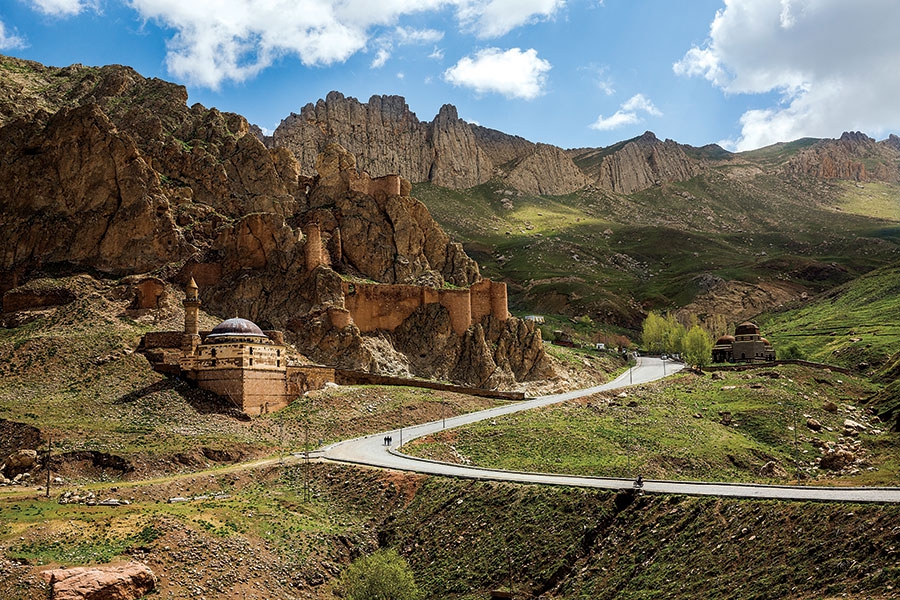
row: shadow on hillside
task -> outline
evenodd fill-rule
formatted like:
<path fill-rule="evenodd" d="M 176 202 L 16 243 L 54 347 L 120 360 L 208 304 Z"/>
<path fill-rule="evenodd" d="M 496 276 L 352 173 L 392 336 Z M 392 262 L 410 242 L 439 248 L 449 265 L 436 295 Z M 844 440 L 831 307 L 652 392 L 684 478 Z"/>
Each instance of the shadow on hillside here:
<path fill-rule="evenodd" d="M 235 418 L 239 420 L 247 420 L 251 418 L 230 401 L 211 392 L 194 387 L 178 377 L 167 377 L 167 378 L 128 393 L 116 399 L 116 404 L 129 404 L 159 393 L 170 392 L 175 392 L 196 411 L 201 414 L 219 414 Z"/>

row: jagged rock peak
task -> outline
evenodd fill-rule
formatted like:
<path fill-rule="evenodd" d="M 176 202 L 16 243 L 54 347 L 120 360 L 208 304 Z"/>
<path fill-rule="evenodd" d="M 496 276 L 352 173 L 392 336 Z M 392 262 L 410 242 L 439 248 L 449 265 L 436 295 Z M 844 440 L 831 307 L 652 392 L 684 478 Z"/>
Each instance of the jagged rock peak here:
<path fill-rule="evenodd" d="M 896 182 L 900 181 L 900 171 L 896 166 L 897 153 L 898 147 L 891 144 L 889 139 L 882 143 L 878 143 L 866 134 L 858 132 L 845 132 L 838 140 L 830 139 L 822 140 L 796 154 L 784 167 L 785 172 L 794 174 L 811 176 L 826 179 L 841 179 L 859 181 L 879 181 Z"/>
<path fill-rule="evenodd" d="M 439 111 L 436 120 L 459 120 L 457 108 L 451 104 L 444 104 Z"/>
<path fill-rule="evenodd" d="M 882 142 L 889 147 L 894 149 L 900 152 L 900 137 L 894 134 L 890 134 L 888 138 Z"/>
<path fill-rule="evenodd" d="M 873 143 L 876 141 L 867 135 L 861 132 L 857 131 L 855 132 L 845 132 L 841 135 L 840 140 L 842 142 L 856 143 L 857 144 Z"/>
<path fill-rule="evenodd" d="M 593 179 L 598 187 L 616 192 L 628 194 L 667 182 L 686 180 L 700 173 L 702 169 L 700 162 L 688 156 L 681 145 L 671 140 L 660 141 L 653 132 L 648 131 L 640 136 L 605 149 L 581 149 L 570 152 L 576 163 L 589 176 Z"/>
<path fill-rule="evenodd" d="M 507 183 L 530 193 L 567 193 L 583 186 L 588 181 L 565 153 L 543 149 L 537 154 L 551 161 L 546 165 L 535 159 L 535 144 L 519 138 L 473 125 L 460 118 L 456 106 L 444 104 L 431 122 L 419 121 L 401 96 L 372 96 L 366 104 L 332 91 L 324 100 L 304 106 L 299 115 L 293 113 L 281 123 L 274 133 L 271 144 L 291 150 L 305 175 L 314 175 L 316 157 L 329 143 L 338 143 L 356 157 L 359 168 L 376 177 L 388 174 L 399 174 L 414 183 L 429 181 L 440 186 L 460 189 L 482 184 L 493 178 L 512 177 Z"/>

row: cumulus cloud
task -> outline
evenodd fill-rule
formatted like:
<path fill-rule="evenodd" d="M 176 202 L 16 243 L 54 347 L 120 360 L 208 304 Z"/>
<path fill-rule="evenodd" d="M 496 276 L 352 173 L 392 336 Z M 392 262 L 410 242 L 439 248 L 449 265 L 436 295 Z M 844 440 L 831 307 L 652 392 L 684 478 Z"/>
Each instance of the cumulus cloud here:
<path fill-rule="evenodd" d="M 770 107 L 748 111 L 741 116 L 741 136 L 729 143 L 734 149 L 743 150 L 802 137 L 837 137 L 842 131 L 860 129 L 876 136 L 900 128 L 900 111 L 896 111 L 896 99 L 900 93 L 900 36 L 896 33 L 900 19 L 900 3 L 883 0 L 857 0 L 851 3 L 843 0 L 727 0 L 725 8 L 718 11 L 711 25 L 709 38 L 705 46 L 691 48 L 673 67 L 677 74 L 705 78 L 728 94 L 761 94 L 776 92 L 780 99 Z"/>
<path fill-rule="evenodd" d="M 498 93 L 510 98 L 533 99 L 543 94 L 547 72 L 552 68 L 550 62 L 537 57 L 537 50 L 531 49 L 523 51 L 517 47 L 504 51 L 498 48 L 488 48 L 478 52 L 473 56 L 464 57 L 455 65 L 446 70 L 443 76 L 446 81 L 454 85 L 471 88 L 478 93 Z"/>
<path fill-rule="evenodd" d="M 620 128 L 625 126 L 639 123 L 643 120 L 638 113 L 640 112 L 648 114 L 652 116 L 662 116 L 662 112 L 658 110 L 652 102 L 642 94 L 636 94 L 622 104 L 620 109 L 610 117 L 604 117 L 600 115 L 595 122 L 590 125 L 590 128 L 602 131 L 606 131 Z"/>
<path fill-rule="evenodd" d="M 33 8 L 45 14 L 53 16 L 62 17 L 74 16 L 85 10 L 97 10 L 98 6 L 97 0 L 31 0 L 31 4 Z"/>
<path fill-rule="evenodd" d="M 12 33 L 8 33 L 4 23 L 0 20 L 0 50 L 15 49 L 23 48 L 27 45 L 24 39 Z"/>
<path fill-rule="evenodd" d="M 458 0 L 458 16 L 460 21 L 476 32 L 480 38 L 493 38 L 502 36 L 518 27 L 539 21 L 551 18 L 565 6 L 565 0 L 488 0 L 487 2 L 474 0 Z"/>
<path fill-rule="evenodd" d="M 371 68 L 379 68 L 384 66 L 391 55 L 390 51 L 385 48 L 381 48 L 377 51 L 376 56 L 370 64 Z"/>
<path fill-rule="evenodd" d="M 368 0 L 248 0 L 124 0 L 145 20 L 152 20 L 173 32 L 168 42 L 167 65 L 170 72 L 195 84 L 217 89 L 225 81 L 242 81 L 252 77 L 281 57 L 294 55 L 306 66 L 325 66 L 346 61 L 356 53 L 377 50 L 371 65 L 376 68 L 384 65 L 395 46 L 410 44 L 434 44 L 444 38 L 442 31 L 398 26 L 399 19 L 418 14 L 453 10 L 461 28 L 481 38 L 499 37 L 520 26 L 552 18 L 565 6 L 565 0 L 382 0 L 375 2 Z M 30 0 L 37 4 L 72 8 L 92 5 L 100 0 Z"/>

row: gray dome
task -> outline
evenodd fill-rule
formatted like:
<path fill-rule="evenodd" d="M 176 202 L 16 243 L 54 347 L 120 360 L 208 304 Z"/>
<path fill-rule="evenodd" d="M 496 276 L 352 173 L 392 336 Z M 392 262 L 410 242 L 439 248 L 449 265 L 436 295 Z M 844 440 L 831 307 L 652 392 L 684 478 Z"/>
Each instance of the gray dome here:
<path fill-rule="evenodd" d="M 256 324 L 246 319 L 240 318 L 232 318 L 224 321 L 215 327 L 206 338 L 209 342 L 222 341 L 232 341 L 238 338 L 262 338 L 264 341 L 269 339 Z"/>

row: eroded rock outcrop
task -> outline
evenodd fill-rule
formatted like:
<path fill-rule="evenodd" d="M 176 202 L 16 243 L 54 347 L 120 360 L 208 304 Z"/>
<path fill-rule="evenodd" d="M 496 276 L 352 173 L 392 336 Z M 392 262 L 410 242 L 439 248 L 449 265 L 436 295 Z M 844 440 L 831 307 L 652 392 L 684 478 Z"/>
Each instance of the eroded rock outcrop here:
<path fill-rule="evenodd" d="M 891 182 L 900 182 L 900 169 L 896 166 L 900 157 L 900 139 L 893 135 L 883 142 L 879 142 L 860 132 L 844 132 L 839 140 L 822 140 L 810 147 L 801 151 L 787 163 L 784 169 L 788 173 L 808 175 L 819 178 L 852 180 L 861 182 L 872 180 Z"/>
<path fill-rule="evenodd" d="M 432 122 L 419 121 L 401 96 L 372 96 L 366 104 L 332 91 L 325 99 L 303 107 L 300 112 L 284 119 L 272 136 L 271 146 L 288 148 L 297 159 L 304 174 L 312 175 L 318 155 L 333 143 L 340 144 L 356 157 L 360 168 L 377 176 L 397 172 L 414 183 L 429 181 L 440 186 L 459 189 L 471 187 L 498 178 L 523 191 L 535 194 L 565 194 L 585 186 L 587 179 L 566 153 L 555 147 L 529 142 L 521 138 L 470 124 L 460 118 L 454 105 L 443 105 Z"/>
<path fill-rule="evenodd" d="M 64 298 L 33 293 L 27 285 L 48 265 L 60 264 L 73 273 L 89 270 L 137 277 L 148 289 L 136 306 L 154 308 L 166 293 L 165 283 L 184 284 L 191 276 L 200 284 L 203 306 L 213 314 L 246 316 L 268 329 L 283 329 L 302 352 L 324 362 L 351 368 L 384 369 L 391 351 L 371 340 L 391 338 L 379 332 L 364 335 L 348 318 L 343 303 L 342 278 L 443 288 L 447 284 L 465 289 L 480 280 L 477 264 L 437 225 L 423 204 L 411 196 L 411 182 L 396 173 L 415 163 L 440 182 L 471 186 L 489 178 L 492 162 L 479 147 L 472 126 L 459 119 L 453 107 L 445 106 L 433 124 L 420 124 L 399 97 L 383 97 L 365 106 L 337 95 L 304 112 L 305 118 L 333 123 L 333 132 L 355 131 L 354 140 L 367 140 L 362 157 L 390 174 L 377 177 L 357 168 L 356 156 L 327 137 L 309 137 L 298 153 L 267 147 L 242 116 L 186 104 L 185 88 L 144 78 L 131 69 L 121 66 L 52 68 L 1 57 L 5 63 L 14 63 L 15 82 L 0 82 L 0 98 L 20 98 L 22 102 L 0 103 L 0 211 L 10 233 L 0 244 L 0 280 L 8 308 L 22 311 L 55 306 Z M 521 338 L 478 320 L 464 323 L 452 343 L 432 337 L 432 331 L 407 328 L 423 344 L 454 351 L 448 367 L 429 367 L 428 371 L 463 383 L 508 382 L 536 376 L 542 365 L 539 335 L 522 337 L 527 348 L 513 347 Z M 312 148 L 317 149 L 313 172 L 302 167 Z M 49 81 L 61 94 L 44 97 Z M 423 374 L 414 360 L 414 374 Z M 395 144 L 398 135 L 408 143 Z"/>
<path fill-rule="evenodd" d="M 43 576 L 51 587 L 51 600 L 137 600 L 156 588 L 156 576 L 148 566 L 134 562 L 115 566 L 79 567 L 64 569 L 55 569 L 42 572 Z"/>
<path fill-rule="evenodd" d="M 641 136 L 609 148 L 579 150 L 571 152 L 576 163 L 590 176 L 594 177 L 597 186 L 610 191 L 628 194 L 664 183 L 686 180 L 702 172 L 701 162 L 688 157 L 681 145 L 671 140 L 661 141 L 649 130 Z"/>

